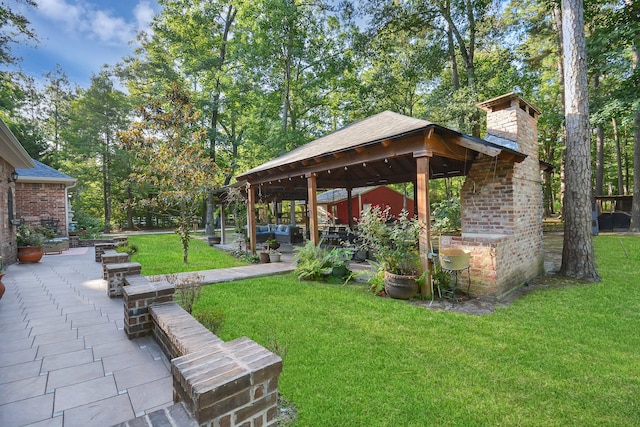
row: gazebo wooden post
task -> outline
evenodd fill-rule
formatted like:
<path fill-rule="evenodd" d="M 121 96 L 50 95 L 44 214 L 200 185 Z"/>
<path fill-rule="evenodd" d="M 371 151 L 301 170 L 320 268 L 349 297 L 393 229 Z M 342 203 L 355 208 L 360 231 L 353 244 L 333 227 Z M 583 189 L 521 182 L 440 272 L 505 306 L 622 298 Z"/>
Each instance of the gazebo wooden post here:
<path fill-rule="evenodd" d="M 352 195 L 352 190 L 351 186 L 346 187 L 347 195 L 347 203 L 348 225 L 349 229 L 353 229 L 353 216 Z"/>
<path fill-rule="evenodd" d="M 432 292 L 431 282 L 432 262 L 428 256 L 431 251 L 430 214 L 429 191 L 429 159 L 433 154 L 426 150 L 425 151 L 413 153 L 416 160 L 417 171 L 416 178 L 417 206 L 418 219 L 422 227 L 420 232 L 419 247 L 420 257 L 423 271 L 427 271 L 425 282 L 421 286 L 420 293 L 424 296 L 431 296 Z"/>
<path fill-rule="evenodd" d="M 224 203 L 220 203 L 220 225 L 221 229 L 220 233 L 221 239 L 221 244 L 225 244 L 226 240 L 226 227 L 225 210 Z"/>
<path fill-rule="evenodd" d="M 317 190 L 316 175 L 312 173 L 306 175 L 307 180 L 308 198 L 309 212 L 308 210 L 309 220 L 310 234 L 310 238 L 314 245 L 319 245 L 318 213 L 317 194 Z"/>
<path fill-rule="evenodd" d="M 250 183 L 247 183 L 247 188 L 246 186 L 248 201 L 247 207 L 248 229 L 248 236 L 250 239 L 250 250 L 252 254 L 256 254 L 256 226 L 255 203 L 255 191 L 252 187 Z"/>

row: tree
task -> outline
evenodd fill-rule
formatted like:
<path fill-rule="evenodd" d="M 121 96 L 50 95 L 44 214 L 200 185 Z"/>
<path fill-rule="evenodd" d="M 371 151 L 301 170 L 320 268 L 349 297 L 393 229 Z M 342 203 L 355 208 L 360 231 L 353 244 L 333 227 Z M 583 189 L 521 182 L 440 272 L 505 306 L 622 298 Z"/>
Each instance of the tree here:
<path fill-rule="evenodd" d="M 180 237 L 183 250 L 183 262 L 188 264 L 188 252 L 193 220 L 198 212 L 202 198 L 206 195 L 211 186 L 218 184 L 215 164 L 209 156 L 203 145 L 207 135 L 206 130 L 201 126 L 200 115 L 195 109 L 189 93 L 180 88 L 178 84 L 173 84 L 161 97 L 138 109 L 140 119 L 133 122 L 127 131 L 119 135 L 124 148 L 132 152 L 139 162 L 135 167 L 130 179 L 154 192 L 154 197 L 136 201 L 143 206 L 150 206 L 165 214 L 173 217 L 176 225 L 176 232 Z"/>
<path fill-rule="evenodd" d="M 116 90 L 109 71 L 105 69 L 91 78 L 91 86 L 87 89 L 80 92 L 80 96 L 72 105 L 69 125 L 64 133 L 68 151 L 82 158 L 93 162 L 93 167 L 101 169 L 102 204 L 104 219 L 104 233 L 110 232 L 114 202 L 112 196 L 112 188 L 114 181 L 114 164 L 120 164 L 113 159 L 118 155 L 117 139 L 117 132 L 126 128 L 126 117 L 130 110 L 128 98 L 123 92 Z"/>
<path fill-rule="evenodd" d="M 12 55 L 11 49 L 11 45 L 20 42 L 20 38 L 23 37 L 32 42 L 37 41 L 36 33 L 30 27 L 30 23 L 25 16 L 12 10 L 3 1 L 0 5 L 0 64 L 14 64 L 19 59 Z M 30 7 L 37 7 L 36 1 L 31 0 L 18 0 Z"/>
<path fill-rule="evenodd" d="M 572 278 L 600 281 L 596 268 L 591 229 L 591 206 L 592 196 L 591 181 L 590 138 L 586 49 L 584 26 L 584 10 L 582 0 L 562 0 L 565 90 L 566 153 L 565 164 L 564 234 L 562 263 L 560 274 Z"/>

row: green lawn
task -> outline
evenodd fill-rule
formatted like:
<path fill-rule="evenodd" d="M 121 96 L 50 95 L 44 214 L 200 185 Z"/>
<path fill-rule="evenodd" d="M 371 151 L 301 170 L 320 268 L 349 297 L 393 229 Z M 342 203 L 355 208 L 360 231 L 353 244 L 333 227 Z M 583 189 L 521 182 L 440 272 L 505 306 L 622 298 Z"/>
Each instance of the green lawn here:
<path fill-rule="evenodd" d="M 211 247 L 197 235 L 190 241 L 188 256 L 188 264 L 183 264 L 182 248 L 180 239 L 177 235 L 173 234 L 154 234 L 129 236 L 129 245 L 134 245 L 138 247 L 138 252 L 132 257 L 132 261 L 141 263 L 143 275 L 152 275 L 195 271 L 242 266 L 247 264 L 237 259 L 228 253 Z"/>
<path fill-rule="evenodd" d="M 293 275 L 255 279 L 205 287 L 195 311 L 209 305 L 225 314 L 220 336 L 226 341 L 245 335 L 270 348 L 276 342 L 287 350 L 278 390 L 298 408 L 298 426 L 492 426 L 496 425 L 527 426 L 640 425 L 640 237 L 599 236 L 595 239 L 601 283 L 557 287 L 535 292 L 490 315 L 480 317 L 428 310 L 399 301 L 374 297 L 361 286 L 345 286 L 298 282 Z M 621 243 L 629 255 L 626 259 Z"/>

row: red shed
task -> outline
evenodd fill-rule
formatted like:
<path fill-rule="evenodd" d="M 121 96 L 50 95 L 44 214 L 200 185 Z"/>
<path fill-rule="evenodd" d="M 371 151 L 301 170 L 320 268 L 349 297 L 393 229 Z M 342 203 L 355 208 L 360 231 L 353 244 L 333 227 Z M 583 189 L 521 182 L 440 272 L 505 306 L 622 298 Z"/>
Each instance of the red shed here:
<path fill-rule="evenodd" d="M 370 186 L 372 187 L 353 188 L 351 201 L 353 215 L 359 217 L 362 210 L 368 206 L 377 205 L 384 207 L 389 206 L 391 215 L 399 215 L 402 209 L 406 209 L 411 217 L 414 216 L 414 200 L 393 189 L 386 186 Z M 326 217 L 324 222 L 335 222 L 335 224 L 348 224 L 348 210 L 347 191 L 344 189 L 334 189 L 318 195 L 317 202 L 326 212 Z"/>

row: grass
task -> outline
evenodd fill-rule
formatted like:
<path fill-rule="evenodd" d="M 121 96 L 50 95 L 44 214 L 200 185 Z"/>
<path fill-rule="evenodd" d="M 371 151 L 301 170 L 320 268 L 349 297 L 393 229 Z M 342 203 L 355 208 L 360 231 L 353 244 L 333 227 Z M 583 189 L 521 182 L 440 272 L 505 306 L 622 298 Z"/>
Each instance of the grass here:
<path fill-rule="evenodd" d="M 138 252 L 132 257 L 132 261 L 140 263 L 142 267 L 142 275 L 154 275 L 171 273 L 186 272 L 233 267 L 247 265 L 246 263 L 237 259 L 228 253 L 211 247 L 197 235 L 190 241 L 188 256 L 188 264 L 183 264 L 182 247 L 179 237 L 174 233 L 168 234 L 139 235 L 129 236 L 129 244 L 138 246 Z"/>
<path fill-rule="evenodd" d="M 640 303 L 640 237 L 602 235 L 595 238 L 598 267 L 603 280 L 593 284 L 571 283 L 568 287 L 565 280 L 550 280 L 551 288 L 534 292 L 491 315 L 480 317 L 433 311 L 394 300 L 373 297 L 363 286 L 341 286 L 299 281 L 292 275 L 261 278 L 206 287 L 195 305 L 196 312 L 207 307 L 222 311 L 225 319 L 219 334 L 224 341 L 246 336 L 268 347 L 287 350 L 278 390 L 298 408 L 297 426 L 423 426 L 427 425 L 468 426 L 506 425 L 513 426 L 617 425 L 640 425 Z"/>

